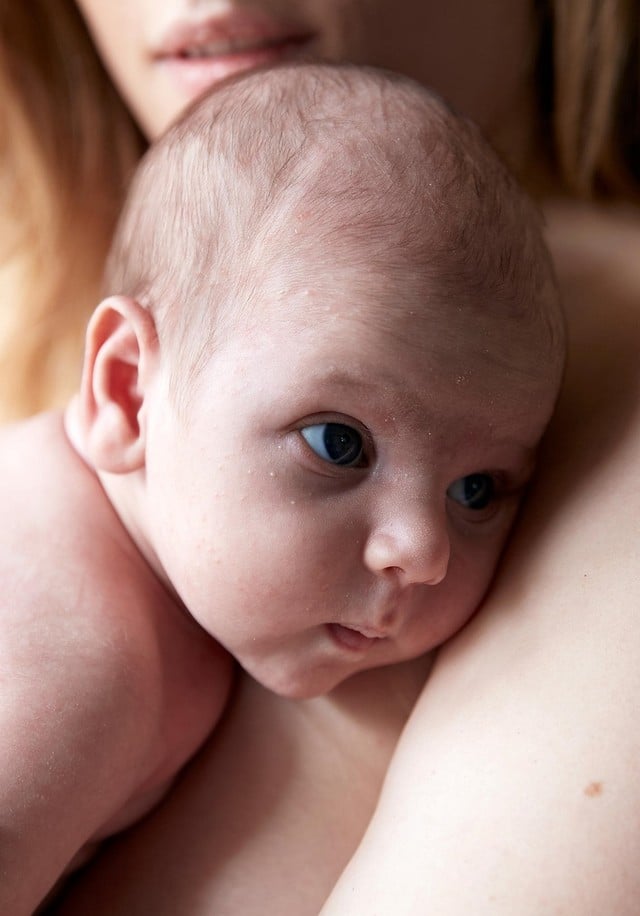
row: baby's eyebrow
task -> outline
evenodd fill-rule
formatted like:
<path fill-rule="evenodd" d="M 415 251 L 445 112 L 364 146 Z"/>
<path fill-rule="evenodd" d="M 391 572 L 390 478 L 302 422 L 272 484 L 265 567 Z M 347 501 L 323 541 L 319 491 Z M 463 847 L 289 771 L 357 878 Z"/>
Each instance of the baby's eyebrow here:
<path fill-rule="evenodd" d="M 362 374 L 337 367 L 332 367 L 315 372 L 312 376 L 311 380 L 314 385 L 348 389 L 366 394 L 373 394 L 378 392 L 382 389 L 398 385 L 398 379 L 390 375 L 386 376 L 382 373 L 372 378 L 369 373 Z"/>
<path fill-rule="evenodd" d="M 329 385 L 337 387 L 362 389 L 366 390 L 370 390 L 374 387 L 373 383 L 353 373 L 337 369 L 329 369 L 316 374 L 314 378 L 315 383 L 321 385 Z"/>
<path fill-rule="evenodd" d="M 442 428 L 443 423 L 454 425 L 467 418 L 467 410 L 458 415 L 451 404 L 444 415 L 436 397 L 434 401 L 427 388 L 418 391 L 402 384 L 402 373 L 362 371 L 329 365 L 318 367 L 311 375 L 309 382 L 315 393 L 323 397 L 330 396 L 337 391 L 348 392 L 359 402 L 367 401 L 374 415 L 383 416 L 385 429 L 389 432 L 406 424 L 423 423 L 429 417 L 434 429 Z M 529 430 L 523 432 L 515 428 L 503 429 L 502 434 L 494 427 L 491 444 L 493 448 L 509 449 L 514 459 L 530 475 L 535 465 L 540 436 L 533 441 Z M 478 415 L 476 428 L 487 424 Z"/>

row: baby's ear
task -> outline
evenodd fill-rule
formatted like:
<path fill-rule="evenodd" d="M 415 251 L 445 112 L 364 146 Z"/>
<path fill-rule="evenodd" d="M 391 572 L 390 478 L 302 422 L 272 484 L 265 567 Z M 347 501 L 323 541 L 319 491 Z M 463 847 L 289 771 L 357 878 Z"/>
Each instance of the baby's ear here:
<path fill-rule="evenodd" d="M 157 337 L 153 319 L 149 312 L 135 300 L 124 296 L 113 296 L 101 302 L 92 315 L 87 329 L 84 362 L 79 400 L 79 407 L 86 458 L 96 469 L 112 473 L 126 473 L 143 467 L 145 460 L 145 429 L 143 408 L 157 353 Z"/>

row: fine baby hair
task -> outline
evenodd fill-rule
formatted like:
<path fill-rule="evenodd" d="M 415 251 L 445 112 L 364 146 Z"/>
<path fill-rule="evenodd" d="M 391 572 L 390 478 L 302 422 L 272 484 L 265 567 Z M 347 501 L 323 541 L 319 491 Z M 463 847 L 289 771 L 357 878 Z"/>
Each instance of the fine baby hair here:
<path fill-rule="evenodd" d="M 417 83 L 392 73 L 349 65 L 289 64 L 235 78 L 196 104 L 148 153 L 138 171 L 115 236 L 104 280 L 105 293 L 121 293 L 137 299 L 152 311 L 162 346 L 181 356 L 175 369 L 187 377 L 197 368 L 228 321 L 250 309 L 258 309 L 266 284 L 277 288 L 279 271 L 296 269 L 296 252 L 320 249 L 330 236 L 341 237 L 341 258 L 353 260 L 354 268 L 384 261 L 386 270 L 402 272 L 417 261 L 438 287 L 440 297 L 456 299 L 456 291 L 471 280 L 486 308 L 514 310 L 526 328 L 528 310 L 533 321 L 545 310 L 550 332 L 561 354 L 563 334 L 554 281 L 536 209 L 472 123 L 453 114 L 443 101 Z"/>

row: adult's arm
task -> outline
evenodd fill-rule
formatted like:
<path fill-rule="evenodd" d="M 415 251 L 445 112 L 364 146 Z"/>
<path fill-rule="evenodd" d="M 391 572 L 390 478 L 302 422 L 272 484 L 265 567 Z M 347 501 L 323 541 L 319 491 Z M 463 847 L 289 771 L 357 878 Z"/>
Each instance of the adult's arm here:
<path fill-rule="evenodd" d="M 374 818 L 359 849 L 322 912 L 322 916 L 371 914 L 461 916 L 531 916 L 549 913 L 636 916 L 640 899 L 640 507 L 640 272 L 637 267 L 640 231 L 625 221 L 590 226 L 591 214 L 582 222 L 558 223 L 559 266 L 567 285 L 571 348 L 566 390 L 546 447 L 542 472 L 488 604 L 465 631 L 440 653 L 428 684 L 410 720 L 393 759 Z"/>

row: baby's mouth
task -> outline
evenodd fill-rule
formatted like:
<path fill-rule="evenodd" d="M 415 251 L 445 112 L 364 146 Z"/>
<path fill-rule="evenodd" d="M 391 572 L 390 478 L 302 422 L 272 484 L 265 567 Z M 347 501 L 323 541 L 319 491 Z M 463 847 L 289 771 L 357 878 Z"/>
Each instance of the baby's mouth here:
<path fill-rule="evenodd" d="M 348 650 L 352 652 L 365 652 L 371 648 L 377 643 L 386 638 L 385 634 L 381 633 L 374 633 L 373 631 L 363 628 L 358 629 L 335 623 L 331 623 L 326 625 L 329 632 L 334 642 L 340 647 Z"/>

